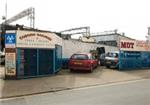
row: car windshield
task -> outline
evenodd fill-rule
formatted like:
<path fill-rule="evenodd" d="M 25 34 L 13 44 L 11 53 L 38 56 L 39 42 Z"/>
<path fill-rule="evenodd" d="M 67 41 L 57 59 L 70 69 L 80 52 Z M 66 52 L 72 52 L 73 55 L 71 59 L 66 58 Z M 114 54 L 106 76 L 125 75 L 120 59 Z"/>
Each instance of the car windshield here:
<path fill-rule="evenodd" d="M 87 60 L 88 58 L 88 56 L 83 54 L 74 54 L 71 58 L 71 59 L 78 60 Z"/>
<path fill-rule="evenodd" d="M 117 58 L 118 57 L 118 53 L 114 53 L 110 52 L 105 55 L 108 57 L 113 57 Z"/>

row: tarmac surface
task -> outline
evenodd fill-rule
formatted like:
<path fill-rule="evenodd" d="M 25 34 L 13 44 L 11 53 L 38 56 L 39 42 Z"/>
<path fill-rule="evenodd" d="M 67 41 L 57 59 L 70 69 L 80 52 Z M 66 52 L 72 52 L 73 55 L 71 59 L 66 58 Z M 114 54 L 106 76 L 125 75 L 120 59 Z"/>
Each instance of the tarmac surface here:
<path fill-rule="evenodd" d="M 87 87 L 92 86 L 101 85 L 119 82 L 129 81 L 143 79 L 150 78 L 150 69 L 134 70 L 123 71 L 119 71 L 114 69 L 108 69 L 104 67 L 99 67 L 94 70 L 93 73 L 83 72 L 71 72 L 67 69 L 64 69 L 59 72 L 55 75 L 51 75 L 46 77 L 42 77 L 25 79 L 17 80 L 5 80 L 3 79 L 4 75 L 4 67 L 0 67 L 0 99 L 10 98 L 15 97 L 26 96 L 35 94 L 39 94 L 43 93 L 60 91 L 65 90 L 73 89 L 76 88 Z"/>

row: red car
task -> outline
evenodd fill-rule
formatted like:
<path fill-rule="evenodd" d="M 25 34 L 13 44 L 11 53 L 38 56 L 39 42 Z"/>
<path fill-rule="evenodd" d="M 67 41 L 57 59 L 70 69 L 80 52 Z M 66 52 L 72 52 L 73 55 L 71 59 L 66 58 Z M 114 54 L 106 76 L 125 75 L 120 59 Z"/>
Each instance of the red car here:
<path fill-rule="evenodd" d="M 96 68 L 98 65 L 98 61 L 99 60 L 95 59 L 94 55 L 93 57 L 91 53 L 76 53 L 78 54 L 73 54 L 70 59 L 69 62 L 69 67 L 70 71 L 79 70 L 86 70 L 92 72 L 94 68 Z"/>

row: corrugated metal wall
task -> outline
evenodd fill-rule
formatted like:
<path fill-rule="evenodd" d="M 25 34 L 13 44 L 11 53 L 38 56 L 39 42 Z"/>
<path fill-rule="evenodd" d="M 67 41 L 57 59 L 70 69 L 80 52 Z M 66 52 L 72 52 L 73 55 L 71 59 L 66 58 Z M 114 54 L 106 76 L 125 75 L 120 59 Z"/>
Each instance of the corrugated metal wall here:
<path fill-rule="evenodd" d="M 56 45 L 55 48 L 55 71 L 56 69 L 55 73 L 56 72 L 60 69 L 61 69 L 62 65 L 62 46 Z"/>
<path fill-rule="evenodd" d="M 136 51 L 137 52 L 133 51 L 120 51 L 119 58 L 119 68 L 120 70 L 127 69 L 132 69 L 130 70 L 135 69 L 146 68 L 150 68 L 150 52 L 146 52 Z"/>
<path fill-rule="evenodd" d="M 142 52 L 141 54 L 142 66 L 143 67 L 150 67 L 150 52 Z"/>

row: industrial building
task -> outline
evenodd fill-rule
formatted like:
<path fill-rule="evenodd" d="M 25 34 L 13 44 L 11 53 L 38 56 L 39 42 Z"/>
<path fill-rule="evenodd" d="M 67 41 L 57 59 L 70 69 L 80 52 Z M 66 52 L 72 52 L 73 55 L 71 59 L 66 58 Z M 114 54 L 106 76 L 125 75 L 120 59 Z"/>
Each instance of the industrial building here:
<path fill-rule="evenodd" d="M 126 34 L 122 33 L 122 34 L 117 32 L 117 30 L 112 30 L 114 31 L 107 31 L 100 33 L 93 33 L 90 37 L 94 38 L 97 44 L 98 43 L 104 45 L 115 46 L 116 48 L 119 44 L 119 40 L 136 40 L 131 38 L 130 38 L 124 35 Z"/>

